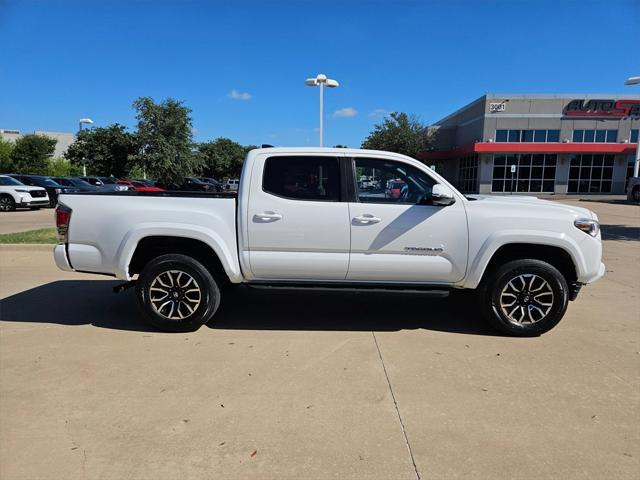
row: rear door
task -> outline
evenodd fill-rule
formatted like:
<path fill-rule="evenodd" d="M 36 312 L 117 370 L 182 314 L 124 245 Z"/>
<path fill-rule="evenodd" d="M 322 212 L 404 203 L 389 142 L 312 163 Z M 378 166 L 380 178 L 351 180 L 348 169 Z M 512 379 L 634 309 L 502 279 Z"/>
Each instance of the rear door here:
<path fill-rule="evenodd" d="M 436 181 L 426 170 L 394 159 L 376 158 L 356 158 L 353 163 L 356 179 L 371 178 L 369 182 L 357 181 L 355 202 L 349 204 L 351 217 L 351 257 L 347 279 L 354 281 L 444 283 L 456 282 L 464 277 L 468 253 L 468 232 L 465 209 L 461 199 L 448 206 L 429 205 L 431 190 Z"/>
<path fill-rule="evenodd" d="M 337 156 L 291 155 L 278 154 L 273 156 L 261 156 L 256 159 L 250 184 L 247 218 L 247 240 L 250 268 L 254 279 L 307 280 L 344 280 L 348 270 L 350 239 L 350 221 L 348 204 L 343 197 L 341 182 L 341 158 Z"/>

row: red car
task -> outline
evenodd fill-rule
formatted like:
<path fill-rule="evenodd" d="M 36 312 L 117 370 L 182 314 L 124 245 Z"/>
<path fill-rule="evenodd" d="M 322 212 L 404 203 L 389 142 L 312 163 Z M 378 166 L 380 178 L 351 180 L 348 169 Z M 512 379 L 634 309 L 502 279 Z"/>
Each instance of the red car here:
<path fill-rule="evenodd" d="M 402 188 L 407 184 L 403 180 L 399 179 L 395 179 L 388 182 L 387 186 L 386 195 L 387 198 L 397 199 L 401 197 Z"/>
<path fill-rule="evenodd" d="M 155 186 L 151 186 L 142 182 L 134 180 L 119 180 L 115 183 L 131 186 L 137 191 L 150 192 L 157 192 L 166 191 L 163 189 Z"/>

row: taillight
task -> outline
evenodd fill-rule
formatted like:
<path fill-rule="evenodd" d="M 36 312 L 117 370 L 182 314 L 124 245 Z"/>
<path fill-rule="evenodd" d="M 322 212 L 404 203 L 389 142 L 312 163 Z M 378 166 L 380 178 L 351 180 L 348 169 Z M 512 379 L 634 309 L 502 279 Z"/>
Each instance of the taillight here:
<path fill-rule="evenodd" d="M 68 243 L 68 232 L 69 224 L 72 212 L 70 208 L 63 204 L 59 203 L 56 208 L 55 212 L 56 218 L 57 238 L 59 243 Z"/>

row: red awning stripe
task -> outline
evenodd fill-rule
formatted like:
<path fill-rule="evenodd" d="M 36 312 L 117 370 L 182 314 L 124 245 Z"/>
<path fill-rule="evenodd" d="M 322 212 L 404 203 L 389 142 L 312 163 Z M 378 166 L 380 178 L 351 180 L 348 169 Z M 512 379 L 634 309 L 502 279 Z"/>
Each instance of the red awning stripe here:
<path fill-rule="evenodd" d="M 572 142 L 562 143 L 525 142 L 519 143 L 497 142 L 479 142 L 474 144 L 470 144 L 464 147 L 449 150 L 433 151 L 426 151 L 418 153 L 418 158 L 423 160 L 434 159 L 444 159 L 455 158 L 475 153 L 546 153 L 565 154 L 569 153 L 584 154 L 594 153 L 617 154 L 633 154 L 636 150 L 636 143 L 576 143 Z"/>

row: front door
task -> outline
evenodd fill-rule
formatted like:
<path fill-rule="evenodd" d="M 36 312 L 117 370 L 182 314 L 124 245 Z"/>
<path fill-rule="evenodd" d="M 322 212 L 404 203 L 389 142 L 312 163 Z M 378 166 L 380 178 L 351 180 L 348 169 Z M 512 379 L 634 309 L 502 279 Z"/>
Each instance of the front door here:
<path fill-rule="evenodd" d="M 424 170 L 403 162 L 378 158 L 356 158 L 354 162 L 356 184 L 356 202 L 349 204 L 351 223 L 351 256 L 347 279 L 354 281 L 450 283 L 461 280 L 465 274 L 468 252 L 468 233 L 465 209 L 460 200 L 449 206 L 428 205 L 432 187 L 437 182 Z"/>
<path fill-rule="evenodd" d="M 257 159 L 253 169 L 248 207 L 248 236 L 249 262 L 253 279 L 307 280 L 344 280 L 348 270 L 350 232 L 348 203 L 341 198 L 341 171 L 339 157 L 302 155 L 279 155 Z"/>

